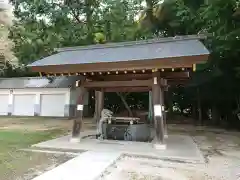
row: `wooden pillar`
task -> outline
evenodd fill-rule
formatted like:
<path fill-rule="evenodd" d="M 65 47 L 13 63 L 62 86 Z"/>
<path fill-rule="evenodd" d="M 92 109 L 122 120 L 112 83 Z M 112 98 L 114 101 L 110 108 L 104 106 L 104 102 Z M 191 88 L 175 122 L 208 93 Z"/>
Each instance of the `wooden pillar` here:
<path fill-rule="evenodd" d="M 198 120 L 201 125 L 203 125 L 202 111 L 201 100 L 200 88 L 197 88 L 197 98 L 198 112 Z"/>
<path fill-rule="evenodd" d="M 153 112 L 153 102 L 152 95 L 152 91 L 149 91 L 149 110 L 148 119 L 150 124 L 153 125 L 154 124 L 153 117 L 154 117 Z"/>
<path fill-rule="evenodd" d="M 75 117 L 73 122 L 72 137 L 71 142 L 80 142 L 80 133 L 82 125 L 83 114 L 84 100 L 84 89 L 81 89 L 80 93 L 77 100 L 76 111 Z"/>
<path fill-rule="evenodd" d="M 153 80 L 152 91 L 153 95 L 154 113 L 154 121 L 156 134 L 155 141 L 155 148 L 158 149 L 166 149 L 166 145 L 164 143 L 164 125 L 163 121 L 162 104 L 162 100 L 161 96 L 162 90 L 160 83 L 160 77 L 158 74 L 154 73 L 153 76 Z"/>
<path fill-rule="evenodd" d="M 95 91 L 95 113 L 94 117 L 96 122 L 98 123 L 100 119 L 101 115 L 101 111 L 103 110 L 104 106 L 104 94 L 103 90 L 99 91 Z"/>
<path fill-rule="evenodd" d="M 98 107 L 99 117 L 98 122 L 101 116 L 101 113 L 104 107 L 104 94 L 103 90 L 102 90 L 98 92 Z"/>
<path fill-rule="evenodd" d="M 97 128 L 97 137 L 99 137 L 100 136 L 102 132 L 100 126 L 103 126 L 100 123 L 101 113 L 104 107 L 104 93 L 101 89 L 101 91 L 96 91 L 96 96 L 95 101 L 96 101 L 95 105 L 96 103 L 95 111 L 96 115 L 96 119 L 94 120 L 96 120 Z"/>
<path fill-rule="evenodd" d="M 167 128 L 167 121 L 166 123 L 167 119 L 166 115 L 165 100 L 164 92 L 162 89 L 161 94 L 161 98 L 160 99 L 162 106 L 163 118 L 164 132 L 164 137 L 167 138 L 168 137 Z"/>
<path fill-rule="evenodd" d="M 99 118 L 98 109 L 98 91 L 95 91 L 95 103 L 94 116 L 94 121 L 97 122 L 98 116 Z"/>

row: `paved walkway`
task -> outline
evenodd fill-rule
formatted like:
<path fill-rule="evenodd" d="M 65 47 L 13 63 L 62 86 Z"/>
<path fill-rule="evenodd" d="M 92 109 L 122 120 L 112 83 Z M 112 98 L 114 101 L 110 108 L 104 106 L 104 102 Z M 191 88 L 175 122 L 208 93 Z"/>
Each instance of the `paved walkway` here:
<path fill-rule="evenodd" d="M 37 177 L 32 180 L 93 180 L 100 176 L 105 170 L 105 169 L 116 161 L 121 155 L 120 153 L 108 152 L 97 152 L 89 151 L 83 153 L 77 157 L 72 159 L 61 165 Z"/>

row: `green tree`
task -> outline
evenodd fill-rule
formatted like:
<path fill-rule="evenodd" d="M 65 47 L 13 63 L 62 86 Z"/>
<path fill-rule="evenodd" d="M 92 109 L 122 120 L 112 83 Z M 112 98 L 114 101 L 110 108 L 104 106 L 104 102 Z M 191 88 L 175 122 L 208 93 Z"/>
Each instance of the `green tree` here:
<path fill-rule="evenodd" d="M 113 41 L 133 40 L 141 36 L 138 26 L 134 19 L 137 12 L 136 7 L 140 6 L 138 0 L 127 1 L 109 0 L 100 1 L 94 0 L 89 1 L 71 0 L 60 1 L 56 0 L 51 1 L 45 0 L 18 0 L 12 2 L 14 6 L 14 13 L 17 20 L 11 30 L 10 38 L 11 37 L 15 44 L 14 51 L 20 62 L 26 64 L 54 53 L 54 48 L 66 46 L 70 46 L 85 45 L 94 43 L 95 33 L 101 33 L 105 35 L 108 42 Z"/>
<path fill-rule="evenodd" d="M 236 120 L 236 113 L 239 112 L 239 86 L 239 64 L 239 60 L 240 52 L 238 47 L 240 43 L 239 39 L 240 33 L 239 14 L 238 16 L 239 1 L 235 0 L 226 1 L 222 0 L 194 1 L 183 0 L 165 1 L 159 4 L 159 1 L 147 0 L 148 8 L 143 12 L 140 23 L 144 28 L 146 23 L 151 24 L 147 27 L 153 32 L 161 36 L 169 36 L 193 34 L 204 33 L 212 34 L 204 42 L 211 52 L 209 61 L 201 71 L 194 73 L 191 82 L 184 91 L 180 88 L 175 88 L 175 104 L 178 104 L 179 109 L 186 108 L 192 108 L 197 105 L 198 94 L 196 89 L 199 89 L 202 108 L 198 107 L 198 112 L 200 108 L 206 119 L 206 114 L 210 109 L 214 117 L 217 113 L 218 121 L 220 116 L 228 123 L 233 124 L 237 123 L 240 124 L 238 120 Z"/>

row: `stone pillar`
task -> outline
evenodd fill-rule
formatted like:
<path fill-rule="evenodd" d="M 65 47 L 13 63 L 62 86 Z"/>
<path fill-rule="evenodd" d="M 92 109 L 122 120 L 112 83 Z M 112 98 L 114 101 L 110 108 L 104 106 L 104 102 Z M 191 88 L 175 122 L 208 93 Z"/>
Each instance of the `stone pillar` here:
<path fill-rule="evenodd" d="M 164 126 L 163 119 L 162 104 L 162 100 L 161 96 L 162 90 L 160 83 L 160 77 L 156 74 L 154 74 L 153 78 L 153 82 L 152 91 L 153 95 L 154 113 L 154 121 L 156 134 L 154 142 L 155 143 L 154 145 L 156 149 L 166 149 L 166 145 L 164 143 Z"/>
<path fill-rule="evenodd" d="M 83 88 L 80 92 L 80 93 L 77 100 L 76 112 L 75 117 L 73 123 L 72 135 L 71 142 L 80 142 L 80 133 L 82 126 L 83 116 L 84 100 L 84 90 Z"/>

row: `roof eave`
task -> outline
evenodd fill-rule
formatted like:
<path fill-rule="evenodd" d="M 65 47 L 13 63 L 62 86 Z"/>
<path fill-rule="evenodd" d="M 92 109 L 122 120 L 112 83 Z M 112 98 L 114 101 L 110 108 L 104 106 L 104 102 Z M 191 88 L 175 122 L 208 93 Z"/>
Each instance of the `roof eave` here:
<path fill-rule="evenodd" d="M 157 68 L 161 69 L 162 68 L 191 68 L 193 64 L 202 63 L 206 62 L 208 58 L 209 54 L 202 54 L 204 55 L 188 56 L 179 57 L 167 58 L 156 59 L 140 60 L 129 61 L 111 62 L 101 62 L 97 63 L 79 64 L 63 64 L 57 65 L 29 66 L 30 68 L 31 66 L 32 71 L 36 72 L 53 73 L 74 73 L 95 72 L 101 72 L 116 71 L 135 70 L 152 69 Z"/>

